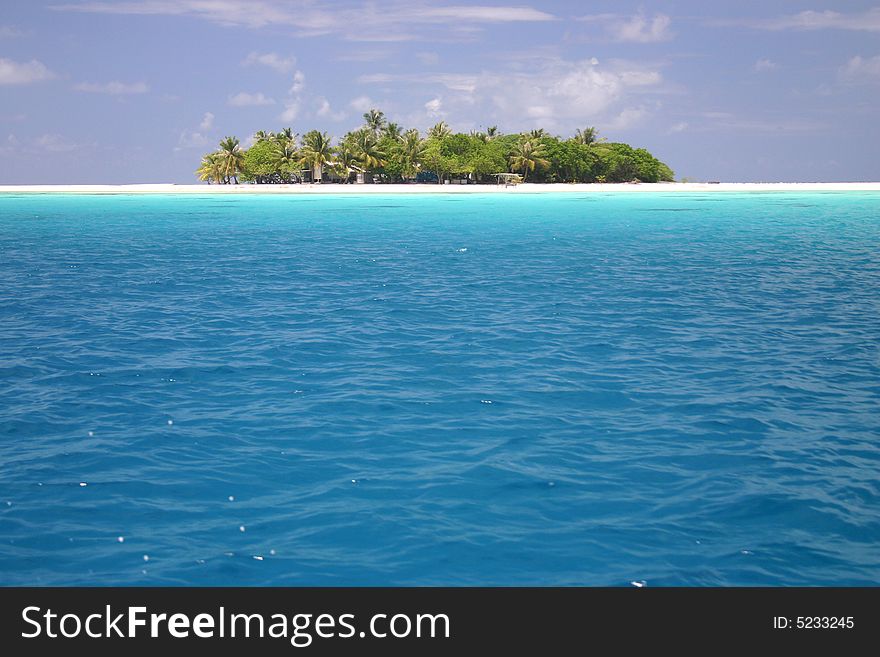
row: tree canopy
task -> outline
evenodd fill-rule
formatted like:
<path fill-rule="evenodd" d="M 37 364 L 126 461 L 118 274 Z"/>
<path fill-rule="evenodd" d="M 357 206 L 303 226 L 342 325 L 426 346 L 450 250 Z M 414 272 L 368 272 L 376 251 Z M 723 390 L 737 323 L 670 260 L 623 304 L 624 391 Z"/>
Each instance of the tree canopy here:
<path fill-rule="evenodd" d="M 290 126 L 275 132 L 258 131 L 254 134 L 251 147 L 243 150 L 237 137 L 225 137 L 217 150 L 204 156 L 196 174 L 200 180 L 221 184 L 241 181 L 258 184 L 298 182 L 303 171 L 313 182 L 327 178 L 348 183 L 356 174 L 367 174 L 374 182 L 406 182 L 416 180 L 431 180 L 440 183 L 451 178 L 467 178 L 474 182 L 492 182 L 496 173 L 516 173 L 526 181 L 546 183 L 645 182 L 673 181 L 673 170 L 645 149 L 600 139 L 596 127 L 581 128 L 569 137 L 556 136 L 543 129 L 503 135 L 495 125 L 482 132 L 456 133 L 442 120 L 423 135 L 415 128 L 408 129 L 387 120 L 383 112 L 373 109 L 363 114 L 364 124 L 335 141 L 329 134 L 312 129 L 300 137 Z"/>

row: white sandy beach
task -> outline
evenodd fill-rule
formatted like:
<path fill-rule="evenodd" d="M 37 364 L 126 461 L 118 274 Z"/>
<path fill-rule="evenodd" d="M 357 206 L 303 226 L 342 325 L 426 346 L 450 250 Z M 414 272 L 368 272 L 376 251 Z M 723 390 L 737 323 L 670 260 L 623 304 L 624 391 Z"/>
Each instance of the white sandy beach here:
<path fill-rule="evenodd" d="M 535 184 L 527 183 L 508 187 L 496 185 L 424 184 L 313 184 L 267 185 L 242 184 L 236 185 L 179 184 L 79 185 L 0 185 L 0 194 L 19 194 L 24 193 L 47 194 L 240 194 L 414 194 L 502 193 L 507 194 L 552 193 L 633 193 L 656 192 L 682 193 L 705 192 L 811 192 L 880 191 L 880 182 L 807 182 L 801 183 L 659 183 L 587 184 Z"/>

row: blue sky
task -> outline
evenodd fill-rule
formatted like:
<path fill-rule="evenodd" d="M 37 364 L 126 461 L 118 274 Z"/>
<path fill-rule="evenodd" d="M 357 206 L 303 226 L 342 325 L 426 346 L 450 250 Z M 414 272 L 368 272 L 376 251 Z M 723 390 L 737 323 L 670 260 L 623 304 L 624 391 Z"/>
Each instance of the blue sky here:
<path fill-rule="evenodd" d="M 878 108 L 880 104 L 880 4 L 856 1 L 626 2 L 492 2 L 312 0 L 3 0 L 0 26 L 0 183 L 192 182 L 200 157 L 225 135 L 234 134 L 245 140 L 256 130 L 292 126 L 299 133 L 315 127 L 338 136 L 360 124 L 363 111 L 378 106 L 395 122 L 424 129 L 442 119 L 461 132 L 494 124 L 507 133 L 541 126 L 561 136 L 592 124 L 608 139 L 646 147 L 672 166 L 677 176 L 700 180 L 880 180 Z"/>

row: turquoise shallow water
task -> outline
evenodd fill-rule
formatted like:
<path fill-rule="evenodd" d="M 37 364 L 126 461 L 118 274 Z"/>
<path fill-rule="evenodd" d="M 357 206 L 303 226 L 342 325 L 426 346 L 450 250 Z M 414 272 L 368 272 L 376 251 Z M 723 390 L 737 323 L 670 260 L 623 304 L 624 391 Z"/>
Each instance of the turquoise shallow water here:
<path fill-rule="evenodd" d="M 880 576 L 880 193 L 398 196 L 343 197 L 1 196 L 0 209 L 0 584 L 533 585 L 877 585 Z"/>

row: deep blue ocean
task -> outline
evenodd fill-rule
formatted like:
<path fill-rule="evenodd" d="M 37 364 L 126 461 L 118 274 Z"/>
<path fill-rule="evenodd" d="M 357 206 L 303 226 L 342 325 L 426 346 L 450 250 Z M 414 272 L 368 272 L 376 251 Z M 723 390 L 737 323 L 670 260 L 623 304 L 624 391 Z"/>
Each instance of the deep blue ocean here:
<path fill-rule="evenodd" d="M 871 193 L 615 194 L 368 196 L 90 196 L 0 195 L 0 585 L 880 585 L 880 194 Z"/>

